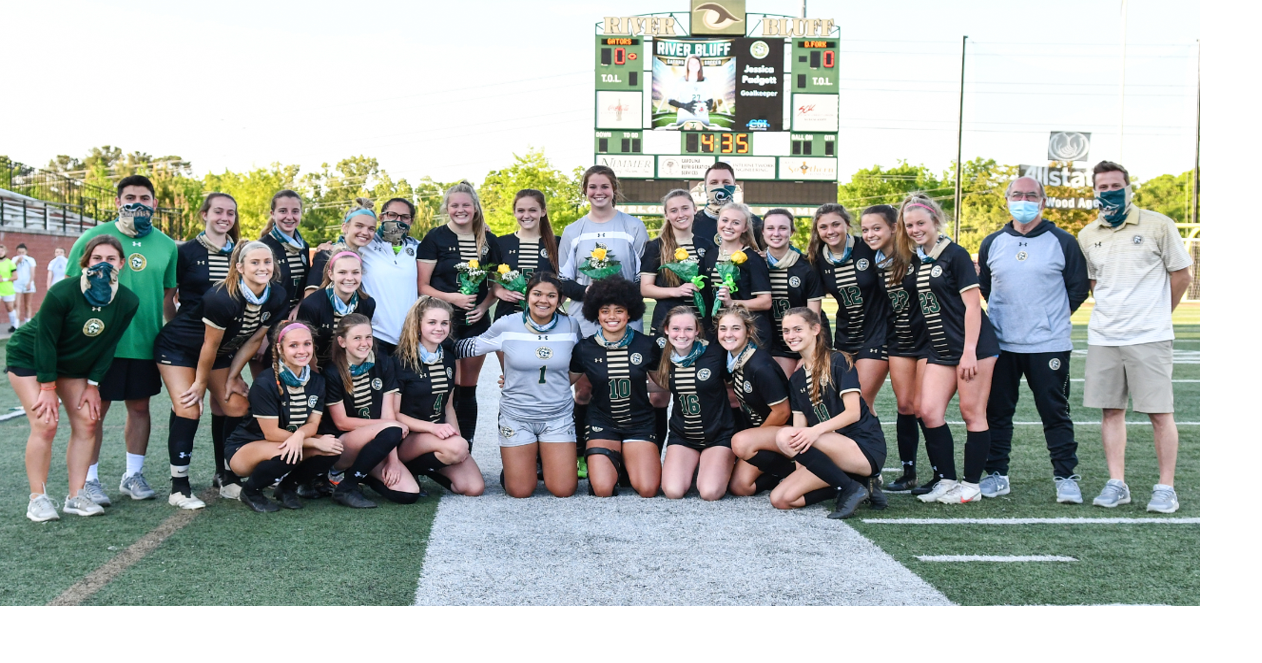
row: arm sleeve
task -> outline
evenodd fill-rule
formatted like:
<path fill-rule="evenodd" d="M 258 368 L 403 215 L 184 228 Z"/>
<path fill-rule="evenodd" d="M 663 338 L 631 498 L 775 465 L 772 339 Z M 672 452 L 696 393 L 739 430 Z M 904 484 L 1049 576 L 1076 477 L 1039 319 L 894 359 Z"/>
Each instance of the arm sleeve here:
<path fill-rule="evenodd" d="M 264 418 L 279 419 L 281 405 L 280 397 L 273 373 L 267 372 L 269 380 L 255 380 L 250 387 L 249 400 L 250 411 L 255 418 Z"/>
<path fill-rule="evenodd" d="M 569 372 L 574 373 L 584 373 L 584 370 L 581 356 L 582 352 L 582 342 L 580 339 L 580 342 L 575 344 L 571 352 L 571 358 L 569 366 Z"/>
<path fill-rule="evenodd" d="M 176 271 L 176 278 L 179 283 L 184 283 L 187 279 L 187 275 L 189 268 L 189 260 L 182 246 L 181 249 L 177 250 Z"/>
<path fill-rule="evenodd" d="M 795 386 L 791 378 L 789 393 L 790 408 L 792 413 L 805 415 L 813 410 L 809 402 L 807 394 L 801 392 L 799 387 Z"/>
<path fill-rule="evenodd" d="M 658 239 L 647 243 L 644 248 L 640 271 L 642 275 L 656 275 L 660 268 L 662 263 L 660 257 L 661 241 Z M 674 262 L 673 257 L 667 262 Z"/>
<path fill-rule="evenodd" d="M 984 239 L 980 245 L 978 257 L 979 272 L 978 279 L 982 296 L 988 300 L 991 292 L 991 271 L 988 262 L 989 249 L 996 235 L 997 234 L 991 234 Z"/>
<path fill-rule="evenodd" d="M 33 349 L 34 363 L 38 381 L 42 383 L 55 382 L 57 377 L 58 349 L 58 342 L 67 312 L 67 307 L 61 297 L 46 298 L 38 313 L 40 322 Z"/>
<path fill-rule="evenodd" d="M 632 233 L 633 239 L 633 250 L 637 263 L 640 262 L 644 253 L 645 247 L 649 240 L 647 229 L 642 220 L 637 217 L 632 217 L 634 221 Z"/>
<path fill-rule="evenodd" d="M 456 341 L 455 346 L 456 357 L 461 359 L 488 354 L 502 349 L 502 341 L 501 336 L 510 322 L 513 316 L 507 316 L 496 321 L 486 332 L 478 336 Z"/>
<path fill-rule="evenodd" d="M 434 263 L 438 262 L 439 252 L 439 248 L 437 242 L 432 236 L 432 230 L 431 233 L 427 233 L 425 237 L 420 243 L 417 249 L 417 261 L 421 262 Z"/>
<path fill-rule="evenodd" d="M 202 321 L 218 329 L 226 329 L 234 320 L 236 316 L 235 306 L 230 305 L 233 303 L 225 290 L 216 287 L 206 293 L 200 302 L 202 309 Z"/>
<path fill-rule="evenodd" d="M 977 271 L 967 250 L 959 247 L 959 251 L 953 251 L 949 260 L 953 279 L 958 293 L 980 286 Z"/>
<path fill-rule="evenodd" d="M 1086 255 L 1088 251 L 1086 239 L 1085 241 L 1083 238 L 1081 230 L 1077 240 L 1079 248 L 1083 255 L 1086 266 L 1088 280 L 1097 280 L 1097 275 L 1091 264 L 1091 262 Z"/>
<path fill-rule="evenodd" d="M 1063 273 L 1063 277 L 1068 297 L 1071 314 L 1076 311 L 1087 298 L 1090 288 L 1085 257 L 1079 245 L 1072 235 L 1067 232 L 1059 236 L 1064 254 L 1065 267 Z"/>
<path fill-rule="evenodd" d="M 832 359 L 832 380 L 839 396 L 847 392 L 861 392 L 857 368 L 853 364 L 848 367 L 846 359 L 840 352 L 834 352 Z"/>
<path fill-rule="evenodd" d="M 330 256 L 330 251 L 318 251 L 312 259 L 312 263 L 306 279 L 305 287 L 310 288 L 319 288 L 323 281 L 324 272 Z"/>
<path fill-rule="evenodd" d="M 824 298 L 826 294 L 817 270 L 811 268 L 804 270 L 803 283 L 803 291 L 807 300 L 820 300 Z"/>
<path fill-rule="evenodd" d="M 557 262 L 560 270 L 558 276 L 567 280 L 575 280 L 577 273 L 577 265 L 572 254 L 574 242 L 581 229 L 579 225 L 583 222 L 581 220 L 568 226 L 563 231 L 558 246 Z M 565 294 L 572 297 L 569 293 Z"/>
<path fill-rule="evenodd" d="M 788 399 L 788 385 L 783 373 L 774 361 L 769 361 L 764 364 L 757 373 L 758 389 L 767 405 L 774 405 Z"/>
<path fill-rule="evenodd" d="M 375 314 L 376 304 L 375 300 L 371 296 L 361 299 L 356 311 L 372 320 Z"/>
<path fill-rule="evenodd" d="M 316 399 L 315 405 L 311 408 L 311 413 L 323 413 L 325 400 L 325 392 L 328 387 L 324 384 L 319 384 L 326 382 L 318 373 L 311 376 L 311 381 L 314 385 L 312 392 Z"/>
<path fill-rule="evenodd" d="M 751 255 L 742 268 L 747 268 L 750 278 L 750 292 L 746 294 L 751 298 L 755 295 L 772 292 L 769 274 L 769 269 L 764 259 L 756 254 Z"/>
<path fill-rule="evenodd" d="M 296 319 L 315 326 L 319 326 L 316 297 L 321 297 L 325 296 L 321 293 L 314 296 L 302 299 L 299 304 Z"/>
<path fill-rule="evenodd" d="M 487 249 L 486 257 L 484 262 L 489 265 L 497 265 L 502 263 L 504 254 L 501 249 L 498 237 L 487 231 L 485 240 Z"/>
<path fill-rule="evenodd" d="M 340 372 L 335 367 L 330 367 L 326 369 L 328 375 L 323 392 L 325 402 L 333 404 L 343 402 L 345 395 L 345 391 Z"/>
<path fill-rule="evenodd" d="M 649 373 L 651 374 L 656 371 L 656 367 L 660 365 L 663 352 L 663 348 L 654 339 L 648 354 L 648 366 L 650 366 Z"/>
<path fill-rule="evenodd" d="M 393 357 L 386 355 L 378 361 L 381 363 L 381 372 L 383 383 L 383 393 L 389 393 L 399 391 L 400 387 L 398 376 L 398 369 L 397 364 Z"/>

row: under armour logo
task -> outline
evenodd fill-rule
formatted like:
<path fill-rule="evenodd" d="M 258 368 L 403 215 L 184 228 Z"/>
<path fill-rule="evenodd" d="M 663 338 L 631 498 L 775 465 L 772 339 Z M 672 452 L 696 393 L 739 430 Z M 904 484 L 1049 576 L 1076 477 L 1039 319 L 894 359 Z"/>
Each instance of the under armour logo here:
<path fill-rule="evenodd" d="M 357 478 L 363 478 L 367 475 L 366 474 L 362 472 L 356 471 L 353 475 Z"/>
<path fill-rule="evenodd" d="M 142 242 L 134 241 L 132 242 L 133 246 L 138 247 L 142 246 L 143 244 Z"/>
<path fill-rule="evenodd" d="M 1018 246 L 1028 246 L 1028 242 L 1018 242 Z"/>
<path fill-rule="evenodd" d="M 182 459 L 184 458 L 188 458 L 192 455 L 191 454 L 187 452 L 179 452 L 178 457 Z"/>
<path fill-rule="evenodd" d="M 1102 247 L 1102 242 L 1095 242 L 1094 245 L 1095 248 L 1099 248 Z"/>

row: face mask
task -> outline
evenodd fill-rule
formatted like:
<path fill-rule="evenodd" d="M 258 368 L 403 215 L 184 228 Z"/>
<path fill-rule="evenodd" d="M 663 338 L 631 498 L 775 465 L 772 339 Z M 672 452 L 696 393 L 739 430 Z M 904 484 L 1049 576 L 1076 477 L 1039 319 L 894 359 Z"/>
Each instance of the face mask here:
<path fill-rule="evenodd" d="M 369 356 L 359 365 L 350 364 L 350 372 L 353 377 L 359 377 L 369 372 L 375 366 L 375 354 L 370 351 Z"/>
<path fill-rule="evenodd" d="M 1132 201 L 1132 187 L 1128 185 L 1121 189 L 1101 192 L 1097 192 L 1096 197 L 1103 218 L 1113 227 L 1118 227 L 1124 221 Z"/>
<path fill-rule="evenodd" d="M 1039 217 L 1039 203 L 1028 201 L 1009 201 L 1009 211 L 1015 221 L 1021 223 L 1030 223 Z"/>
<path fill-rule="evenodd" d="M 137 238 L 144 237 L 152 231 L 152 217 L 154 208 L 138 203 L 130 203 L 123 206 L 119 209 L 118 226 L 121 232 L 130 237 Z"/>
<path fill-rule="evenodd" d="M 245 279 L 241 278 L 239 282 L 239 289 L 246 301 L 250 304 L 256 306 L 260 306 L 269 299 L 270 293 L 270 284 L 266 286 L 264 290 L 261 294 L 256 296 L 246 283 Z"/>
<path fill-rule="evenodd" d="M 357 292 L 353 293 L 347 302 L 344 303 L 336 294 L 334 286 L 330 286 L 326 289 L 326 293 L 335 311 L 338 316 L 344 316 L 355 311 L 359 304 Z"/>
<path fill-rule="evenodd" d="M 303 366 L 299 375 L 295 375 L 287 366 L 282 365 L 280 379 L 287 387 L 296 388 L 304 386 L 310 378 L 310 366 Z"/>
<path fill-rule="evenodd" d="M 694 341 L 693 345 L 689 353 L 685 356 L 679 356 L 673 348 L 670 360 L 677 366 L 684 367 L 691 367 L 696 360 L 706 348 L 706 343 L 699 341 Z"/>
<path fill-rule="evenodd" d="M 403 240 L 407 235 L 411 225 L 397 221 L 383 221 L 378 227 L 376 233 L 382 240 L 393 244 L 397 244 Z"/>
<path fill-rule="evenodd" d="M 722 206 L 733 199 L 736 189 L 735 185 L 724 185 L 711 188 L 707 186 L 707 209 L 716 215 Z"/>
<path fill-rule="evenodd" d="M 104 307 L 111 302 L 117 290 L 117 276 L 112 265 L 106 262 L 102 262 L 92 266 L 81 275 L 81 290 L 90 304 L 95 307 Z"/>

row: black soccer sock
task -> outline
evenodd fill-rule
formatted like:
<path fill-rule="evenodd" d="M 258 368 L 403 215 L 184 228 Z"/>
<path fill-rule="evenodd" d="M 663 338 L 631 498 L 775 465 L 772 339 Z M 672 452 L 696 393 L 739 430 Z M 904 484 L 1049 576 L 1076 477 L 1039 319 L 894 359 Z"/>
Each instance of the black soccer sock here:
<path fill-rule="evenodd" d="M 270 459 L 262 461 L 255 467 L 244 487 L 256 491 L 261 491 L 271 486 L 279 478 L 291 472 L 295 467 L 282 460 L 282 456 L 278 455 Z"/>
<path fill-rule="evenodd" d="M 759 450 L 746 462 L 757 468 L 765 474 L 769 474 L 781 478 L 786 477 L 794 471 L 794 465 L 792 461 L 779 453 L 767 450 Z"/>
<path fill-rule="evenodd" d="M 838 489 L 833 487 L 817 489 L 806 493 L 803 497 L 806 506 L 819 503 L 836 497 L 838 493 Z"/>
<path fill-rule="evenodd" d="M 476 433 L 478 414 L 478 406 L 476 398 L 477 386 L 468 387 L 456 386 L 454 395 L 455 399 L 454 406 L 461 435 L 468 443 L 471 450 Z"/>
<path fill-rule="evenodd" d="M 573 410 L 576 438 L 576 447 L 578 458 L 584 458 L 584 454 L 588 437 L 587 424 L 587 418 L 589 405 L 583 404 L 575 403 Z"/>
<path fill-rule="evenodd" d="M 954 443 L 951 432 L 946 424 L 935 428 L 924 427 L 926 452 L 936 479 L 948 479 L 953 480 L 957 479 L 954 457 Z M 982 462 L 984 466 L 985 458 L 983 454 Z"/>
<path fill-rule="evenodd" d="M 168 447 L 173 491 L 191 495 L 191 486 L 188 478 L 195 436 L 199 423 L 198 419 L 190 419 L 179 417 L 173 410 L 170 415 L 168 434 Z"/>
<path fill-rule="evenodd" d="M 990 430 L 984 431 L 968 431 L 964 451 L 964 481 L 971 483 L 978 483 L 984 470 L 989 452 L 991 439 Z"/>
<path fill-rule="evenodd" d="M 403 439 L 402 430 L 393 425 L 382 430 L 370 441 L 361 448 L 353 463 L 347 470 L 342 481 L 337 487 L 337 491 L 351 490 L 357 487 L 359 483 L 369 476 L 370 472 L 388 456 L 393 449 L 397 448 Z"/>
<path fill-rule="evenodd" d="M 216 415 L 212 413 L 211 420 L 211 429 L 212 443 L 215 456 L 215 474 L 221 474 L 226 466 L 224 444 L 226 437 L 223 426 L 224 415 Z"/>
<path fill-rule="evenodd" d="M 363 483 L 371 488 L 380 495 L 389 501 L 399 504 L 414 504 L 420 497 L 420 493 L 409 493 L 401 491 L 390 490 L 383 482 L 375 477 L 370 475 L 363 480 Z"/>
<path fill-rule="evenodd" d="M 763 473 L 756 478 L 754 482 L 754 495 L 756 495 L 773 488 L 782 481 L 782 477 L 769 473 Z"/>
<path fill-rule="evenodd" d="M 227 440 L 242 422 L 244 418 L 225 415 L 221 417 L 222 438 L 225 445 Z M 230 468 L 225 454 L 217 471 L 223 475 L 223 484 L 240 483 L 240 479 Z"/>
<path fill-rule="evenodd" d="M 813 446 L 795 456 L 795 460 L 818 478 L 837 488 L 843 489 L 854 481 L 843 471 L 822 451 Z"/>
<path fill-rule="evenodd" d="M 328 472 L 338 460 L 339 456 L 306 456 L 281 483 L 282 490 L 294 490 L 300 485 L 308 482 L 322 475 L 327 475 Z"/>
<path fill-rule="evenodd" d="M 664 444 L 668 432 L 669 416 L 667 407 L 662 407 L 658 408 L 654 408 L 655 419 L 654 426 L 655 433 L 657 437 L 656 442 L 659 446 Z"/>
<path fill-rule="evenodd" d="M 896 420 L 896 431 L 898 454 L 905 473 L 915 474 L 915 465 L 919 444 L 919 433 L 916 415 L 904 414 L 898 414 Z"/>
<path fill-rule="evenodd" d="M 452 483 L 445 475 L 441 474 L 441 469 L 447 466 L 439 460 L 434 452 L 429 452 L 409 461 L 405 461 L 404 464 L 414 476 L 425 475 L 445 489 L 450 491 Z"/>

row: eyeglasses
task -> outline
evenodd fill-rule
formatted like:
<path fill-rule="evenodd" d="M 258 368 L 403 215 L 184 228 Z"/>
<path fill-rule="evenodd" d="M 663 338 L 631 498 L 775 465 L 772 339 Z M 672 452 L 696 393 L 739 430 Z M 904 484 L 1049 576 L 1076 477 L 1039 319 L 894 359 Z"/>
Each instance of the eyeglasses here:
<path fill-rule="evenodd" d="M 1015 201 L 1025 201 L 1038 202 L 1042 200 L 1043 196 L 1036 192 L 1014 192 L 1009 193 L 1008 198 Z"/>
<path fill-rule="evenodd" d="M 414 217 L 409 214 L 400 214 L 393 212 L 386 212 L 381 215 L 382 220 L 410 223 Z"/>

